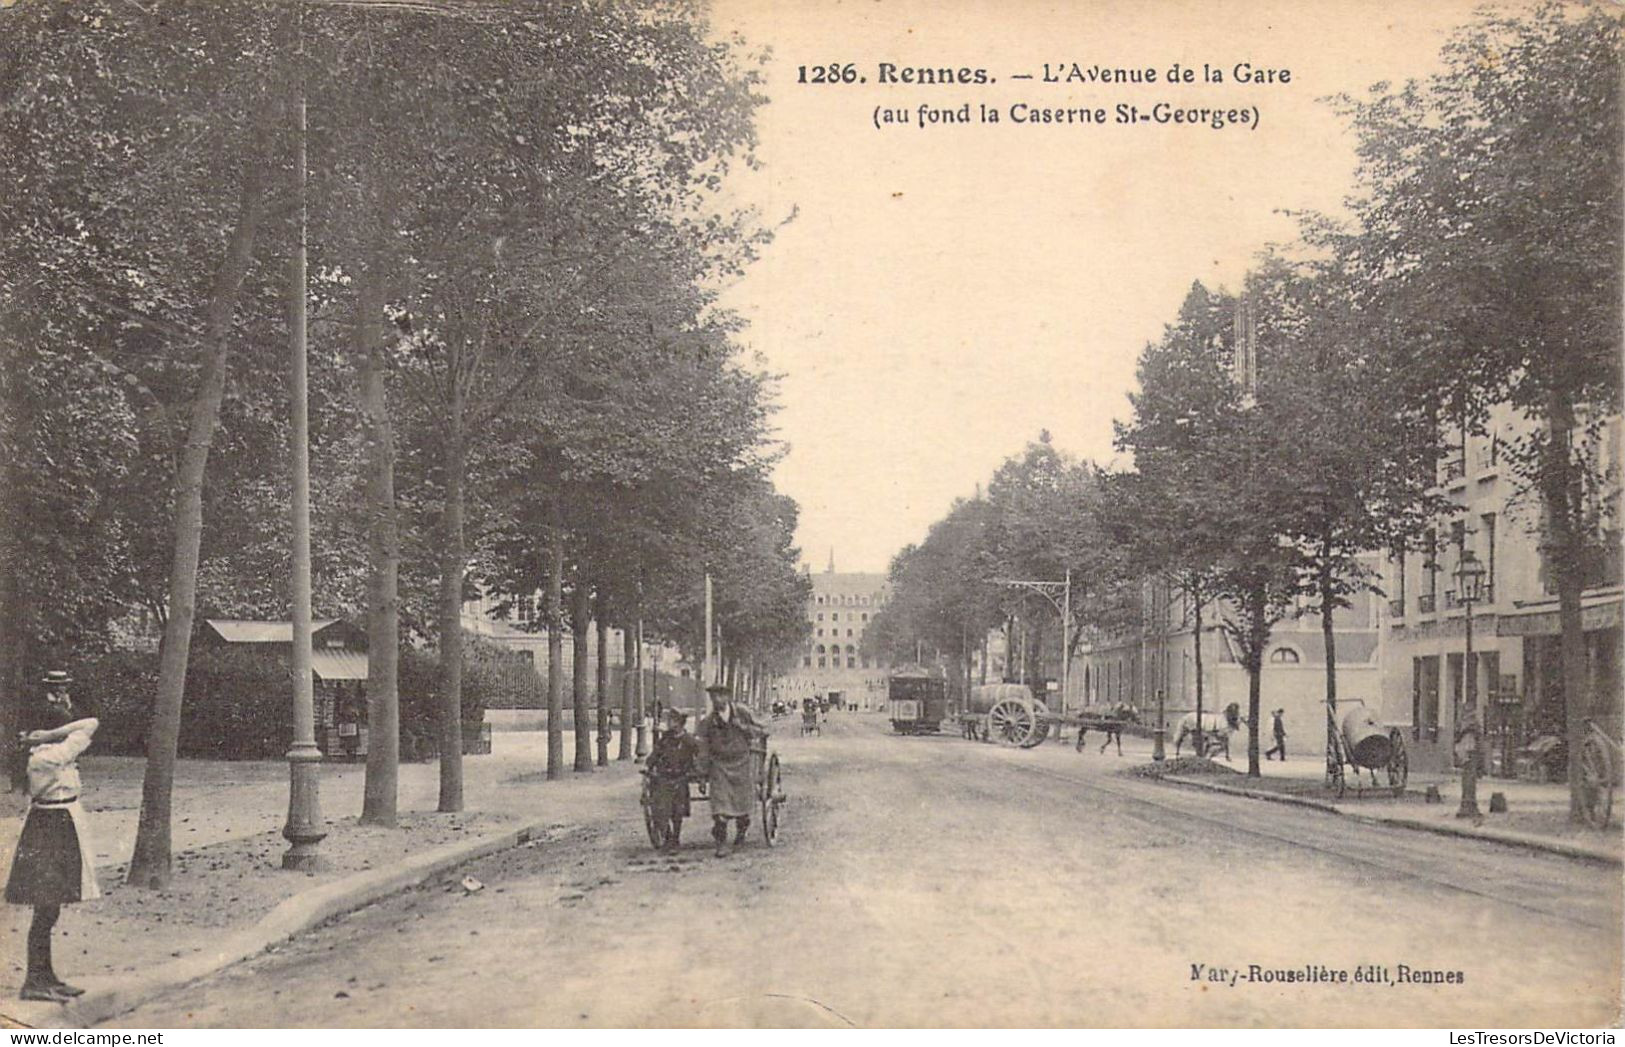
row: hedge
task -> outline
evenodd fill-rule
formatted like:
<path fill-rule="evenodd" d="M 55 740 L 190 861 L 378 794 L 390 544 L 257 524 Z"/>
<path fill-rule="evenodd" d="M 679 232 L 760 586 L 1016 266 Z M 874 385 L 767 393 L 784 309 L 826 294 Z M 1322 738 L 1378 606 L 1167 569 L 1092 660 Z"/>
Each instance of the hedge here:
<path fill-rule="evenodd" d="M 181 755 L 233 759 L 280 758 L 291 744 L 291 687 L 284 661 L 261 652 L 241 649 L 194 649 L 188 672 L 179 746 Z M 157 653 L 114 651 L 75 665 L 76 693 L 102 721 L 94 752 L 101 754 L 144 755 L 158 673 Z M 483 723 L 486 706 L 523 707 L 545 697 L 545 682 L 538 679 L 527 658 L 471 637 L 465 638 L 461 709 L 466 729 Z M 434 652 L 405 647 L 401 652 L 399 678 L 403 759 L 427 759 L 438 753 L 438 682 Z"/>

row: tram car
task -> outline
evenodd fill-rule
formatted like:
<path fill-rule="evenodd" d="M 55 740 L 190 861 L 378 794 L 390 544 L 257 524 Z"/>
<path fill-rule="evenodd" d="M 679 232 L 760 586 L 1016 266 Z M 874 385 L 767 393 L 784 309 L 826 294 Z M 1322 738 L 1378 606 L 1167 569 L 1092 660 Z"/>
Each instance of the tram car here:
<path fill-rule="evenodd" d="M 888 713 L 894 732 L 901 734 L 934 734 L 939 732 L 942 722 L 949 714 L 945 680 L 922 670 L 903 670 L 893 673 L 888 680 Z"/>

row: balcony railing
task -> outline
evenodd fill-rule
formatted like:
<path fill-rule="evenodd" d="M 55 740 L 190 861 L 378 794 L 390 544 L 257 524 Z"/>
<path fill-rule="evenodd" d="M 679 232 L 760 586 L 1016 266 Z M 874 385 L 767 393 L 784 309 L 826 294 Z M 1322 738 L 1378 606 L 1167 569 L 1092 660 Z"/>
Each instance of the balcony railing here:
<path fill-rule="evenodd" d="M 1391 617 L 1400 618 L 1404 617 L 1405 607 L 1405 602 L 1403 598 L 1391 598 L 1388 602 L 1388 612 Z"/>
<path fill-rule="evenodd" d="M 1435 596 L 1432 594 L 1423 594 L 1418 597 L 1418 607 L 1419 613 L 1426 614 L 1434 613 L 1435 609 Z"/>

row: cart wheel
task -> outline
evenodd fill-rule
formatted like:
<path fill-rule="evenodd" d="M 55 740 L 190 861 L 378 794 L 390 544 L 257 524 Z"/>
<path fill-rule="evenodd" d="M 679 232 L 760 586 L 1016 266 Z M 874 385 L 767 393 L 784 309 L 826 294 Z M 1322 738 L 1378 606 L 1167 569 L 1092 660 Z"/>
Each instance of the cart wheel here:
<path fill-rule="evenodd" d="M 782 790 L 780 763 L 776 753 L 769 757 L 763 783 L 761 802 L 761 820 L 765 842 L 770 847 L 775 845 L 780 825 L 781 809 L 785 799 Z"/>
<path fill-rule="evenodd" d="M 995 704 L 988 713 L 991 739 L 1007 745 L 1024 745 L 1034 729 L 1034 720 L 1031 710 L 1020 702 L 1007 699 Z"/>
<path fill-rule="evenodd" d="M 1602 741 L 1594 735 L 1588 735 L 1580 746 L 1580 768 L 1582 813 L 1587 823 L 1597 828 L 1605 828 L 1610 821 L 1613 799 L 1613 770 L 1610 756 Z"/>
<path fill-rule="evenodd" d="M 1396 796 L 1403 795 L 1408 779 L 1408 755 L 1401 730 L 1393 729 L 1390 733 L 1392 748 L 1388 769 L 1388 780 Z"/>
<path fill-rule="evenodd" d="M 1022 748 L 1033 748 L 1039 746 L 1048 736 L 1050 729 L 1050 724 L 1044 720 L 1035 720 L 1034 725 L 1025 740 L 1020 743 Z"/>
<path fill-rule="evenodd" d="M 659 825 L 657 823 L 653 809 L 650 785 L 646 778 L 644 783 L 640 799 L 644 817 L 646 831 L 653 847 L 658 851 L 664 843 Z"/>

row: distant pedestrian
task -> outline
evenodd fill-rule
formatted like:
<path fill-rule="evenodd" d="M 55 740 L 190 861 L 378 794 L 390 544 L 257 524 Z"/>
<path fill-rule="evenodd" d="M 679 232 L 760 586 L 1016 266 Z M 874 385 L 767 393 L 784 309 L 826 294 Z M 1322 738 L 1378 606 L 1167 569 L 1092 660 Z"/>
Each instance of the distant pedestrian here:
<path fill-rule="evenodd" d="M 1272 729 L 1275 745 L 1265 753 L 1266 760 L 1271 759 L 1273 754 L 1278 753 L 1283 763 L 1286 758 L 1285 743 L 1287 735 L 1284 726 L 1284 709 L 1277 709 L 1272 712 Z"/>
<path fill-rule="evenodd" d="M 698 733 L 701 764 L 708 779 L 708 791 L 713 819 L 712 835 L 716 845 L 716 857 L 726 857 L 744 840 L 749 828 L 755 796 L 753 747 L 768 735 L 744 709 L 734 703 L 730 688 L 716 685 L 707 688 L 713 710 L 701 723 Z M 727 823 L 730 819 L 736 823 L 731 847 L 728 840 Z"/>
<path fill-rule="evenodd" d="M 697 773 L 698 743 L 685 729 L 687 717 L 683 711 L 674 708 L 667 711 L 667 729 L 658 736 L 647 760 L 647 772 L 649 776 L 651 806 L 661 850 L 668 853 L 676 853 L 680 846 L 680 836 L 683 820 L 690 815 L 689 780 Z"/>
<path fill-rule="evenodd" d="M 65 1003 L 84 991 L 61 981 L 53 971 L 51 935 L 62 905 L 100 897 L 94 871 L 86 816 L 80 803 L 81 783 L 76 760 L 89 746 L 99 723 L 95 718 L 79 718 L 70 696 L 71 679 L 65 671 L 50 671 L 43 678 L 44 702 L 37 719 L 44 726 L 21 734 L 20 742 L 28 748 L 27 774 L 31 803 L 18 842 L 4 897 L 9 904 L 33 906 L 34 913 L 27 937 L 27 968 L 20 998 Z"/>

